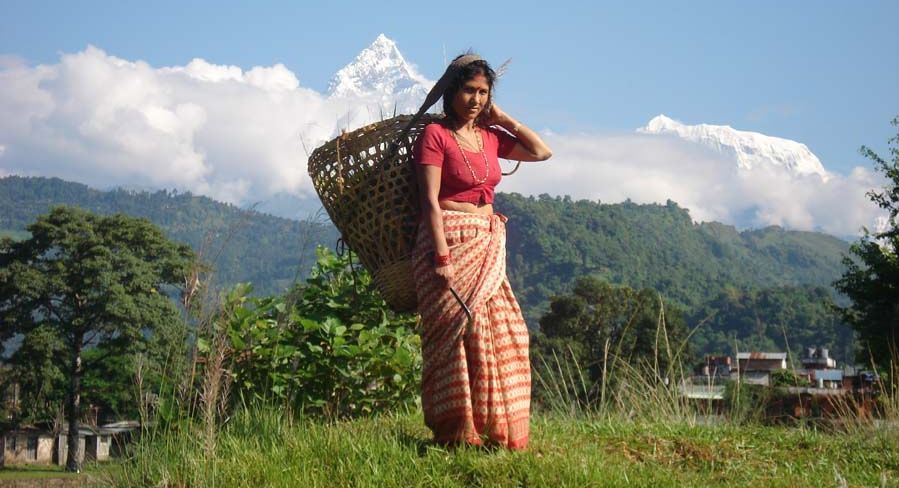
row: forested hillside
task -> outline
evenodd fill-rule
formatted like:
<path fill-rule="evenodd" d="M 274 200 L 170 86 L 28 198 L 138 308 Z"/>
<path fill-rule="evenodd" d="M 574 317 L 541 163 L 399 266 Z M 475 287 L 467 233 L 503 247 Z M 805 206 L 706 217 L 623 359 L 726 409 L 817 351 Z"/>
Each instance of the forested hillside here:
<path fill-rule="evenodd" d="M 692 344 L 696 351 L 712 353 L 731 353 L 736 349 L 743 351 L 792 351 L 794 360 L 800 357 L 806 348 L 817 346 L 829 347 L 832 355 L 842 364 L 856 357 L 856 343 L 852 328 L 843 322 L 831 306 L 831 292 L 823 287 L 801 286 L 797 287 L 780 287 L 757 290 L 740 291 L 732 288 L 725 289 L 716 297 L 696 308 L 688 319 L 688 323 L 701 325 L 692 338 Z"/>
<path fill-rule="evenodd" d="M 831 284 L 842 272 L 841 256 L 848 250 L 847 242 L 821 233 L 789 231 L 776 227 L 739 232 L 734 227 L 718 223 L 693 224 L 687 210 L 670 201 L 665 205 L 609 204 L 559 197 L 525 197 L 515 194 L 497 194 L 496 208 L 510 218 L 508 229 L 509 276 L 530 326 L 535 327 L 547 309 L 550 297 L 568 292 L 575 278 L 588 275 L 637 289 L 652 288 L 686 311 L 690 328 L 703 324 L 693 336 L 694 352 L 732 352 L 733 346 L 786 349 L 785 335 L 792 350 L 821 343 L 845 358 L 851 350 L 849 330 L 835 319 L 828 303 L 833 294 Z M 99 191 L 57 179 L 12 177 L 0 178 L 0 232 L 21 238 L 24 227 L 53 204 L 71 204 L 101 213 L 121 212 L 150 219 L 175 239 L 192 245 L 217 267 L 219 283 L 252 282 L 258 294 L 279 293 L 312 266 L 314 245 L 333 246 L 339 233 L 328 223 L 298 222 L 249 211 L 192 194 L 168 192 Z"/>
<path fill-rule="evenodd" d="M 510 278 L 529 324 L 536 324 L 547 309 L 549 298 L 569 289 L 576 278 L 589 275 L 636 289 L 652 288 L 687 311 L 689 328 L 697 328 L 690 339 L 694 354 L 733 354 L 735 350 L 765 350 L 801 352 L 806 346 L 827 345 L 840 362 L 852 361 L 855 347 L 852 330 L 839 320 L 831 305 L 835 294 L 831 285 L 842 273 L 842 255 L 848 253 L 848 243 L 822 233 L 787 231 L 777 226 L 740 232 L 733 227 L 719 223 L 694 224 L 687 210 L 670 201 L 666 205 L 606 204 L 563 197 L 525 197 L 515 194 L 497 195 L 496 209 L 510 217 L 508 228 L 508 258 Z"/>
<path fill-rule="evenodd" d="M 515 194 L 500 194 L 497 198 L 496 209 L 508 216 L 508 257 L 510 277 L 520 300 L 532 306 L 543 303 L 553 294 L 569 285 L 578 276 L 593 275 L 610 282 L 637 288 L 654 288 L 674 302 L 691 310 L 728 287 L 742 289 L 805 285 L 829 286 L 842 272 L 841 256 L 848 251 L 849 243 L 822 233 L 787 231 L 779 227 L 739 232 L 734 227 L 718 223 L 693 224 L 687 210 L 670 201 L 666 205 L 606 204 L 583 200 L 575 201 L 565 197 L 525 197 Z"/>
<path fill-rule="evenodd" d="M 251 281 L 259 294 L 281 293 L 293 283 L 298 274 L 303 277 L 315 261 L 315 244 L 333 246 L 337 238 L 337 232 L 330 223 L 299 222 L 241 209 L 235 206 L 218 202 L 203 196 L 165 191 L 141 192 L 123 190 L 99 191 L 80 184 L 53 178 L 29 178 L 11 176 L 0 179 L 0 230 L 14 237 L 24 235 L 21 231 L 40 214 L 47 212 L 51 205 L 62 204 L 73 205 L 102 214 L 121 213 L 146 218 L 163 228 L 170 238 L 190 244 L 204 259 L 215 267 L 217 284 Z"/>

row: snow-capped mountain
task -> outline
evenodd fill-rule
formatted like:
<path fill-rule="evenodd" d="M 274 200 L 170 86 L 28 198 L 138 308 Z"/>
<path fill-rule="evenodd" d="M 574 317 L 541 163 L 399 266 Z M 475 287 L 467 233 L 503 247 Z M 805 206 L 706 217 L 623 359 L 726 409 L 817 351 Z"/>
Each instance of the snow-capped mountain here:
<path fill-rule="evenodd" d="M 399 113 L 407 113 L 415 111 L 423 101 L 434 82 L 427 79 L 405 60 L 394 41 L 380 34 L 372 44 L 360 52 L 353 61 L 338 71 L 331 80 L 328 91 L 329 96 L 334 98 L 363 99 L 376 101 L 386 108 L 392 110 L 395 104 Z"/>
<path fill-rule="evenodd" d="M 786 169 L 795 175 L 807 175 L 816 174 L 827 181 L 831 176 L 823 166 L 821 162 L 809 149 L 806 145 L 787 139 L 769 136 L 760 133 L 736 130 L 729 126 L 723 126 L 703 124 L 695 125 L 687 125 L 662 115 L 657 115 L 644 127 L 637 129 L 638 133 L 674 135 L 683 139 L 701 144 L 727 156 L 734 157 L 740 170 L 749 170 L 759 167 L 772 166 Z"/>

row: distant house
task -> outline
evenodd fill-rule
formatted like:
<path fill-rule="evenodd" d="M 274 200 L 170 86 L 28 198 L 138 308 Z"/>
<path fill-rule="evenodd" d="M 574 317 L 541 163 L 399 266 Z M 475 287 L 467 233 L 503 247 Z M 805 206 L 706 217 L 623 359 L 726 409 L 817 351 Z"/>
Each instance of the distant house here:
<path fill-rule="evenodd" d="M 802 368 L 796 371 L 798 374 L 808 379 L 816 389 L 852 389 L 845 387 L 844 371 L 841 369 L 836 369 L 837 365 L 835 359 L 829 356 L 829 349 L 821 347 L 817 348 L 811 346 L 801 360 Z"/>
<path fill-rule="evenodd" d="M 829 356 L 829 350 L 826 348 L 819 348 L 812 347 L 808 348 L 805 356 L 801 360 L 802 367 L 807 370 L 817 370 L 836 369 L 836 363 L 835 359 Z"/>
<path fill-rule="evenodd" d="M 737 373 L 744 382 L 752 384 L 766 385 L 770 385 L 770 375 L 772 371 L 781 370 L 787 368 L 786 360 L 787 354 L 779 352 L 742 352 L 737 354 Z"/>
<path fill-rule="evenodd" d="M 0 435 L 0 466 L 28 464 L 50 464 L 65 465 L 68 453 L 67 433 L 55 433 L 50 429 L 29 426 L 9 431 Z M 133 431 L 140 427 L 137 421 L 125 421 L 106 425 L 98 428 L 84 425 L 80 426 L 78 443 L 86 461 L 107 461 L 112 454 L 121 454 L 121 444 L 128 441 Z"/>
<path fill-rule="evenodd" d="M 843 388 L 864 395 L 876 395 L 879 391 L 879 385 L 880 379 L 877 373 L 872 371 L 863 370 L 855 367 L 848 366 L 843 369 Z"/>
<path fill-rule="evenodd" d="M 722 380 L 730 379 L 732 367 L 732 361 L 730 356 L 706 356 L 701 365 L 694 371 L 694 382 L 701 383 L 711 383 L 715 384 Z"/>
<path fill-rule="evenodd" d="M 109 443 L 107 449 L 107 453 L 109 457 L 121 456 L 123 453 L 124 446 L 130 442 L 135 434 L 138 433 L 141 425 L 139 421 L 119 421 L 103 425 L 100 429 L 100 434 L 109 436 Z M 102 442 L 102 438 L 99 440 Z"/>
<path fill-rule="evenodd" d="M 84 452 L 84 461 L 105 461 L 109 459 L 111 436 L 99 429 L 83 425 L 79 427 L 79 448 Z M 59 435 L 60 442 L 57 446 L 58 452 L 58 456 L 64 463 L 68 455 L 68 433 Z"/>
<path fill-rule="evenodd" d="M 843 371 L 838 369 L 815 369 L 810 371 L 810 380 L 820 389 L 843 389 Z"/>
<path fill-rule="evenodd" d="M 54 456 L 57 439 L 51 432 L 35 427 L 23 427 L 25 428 L 11 430 L 0 436 L 0 466 L 31 464 L 52 464 L 57 461 Z"/>

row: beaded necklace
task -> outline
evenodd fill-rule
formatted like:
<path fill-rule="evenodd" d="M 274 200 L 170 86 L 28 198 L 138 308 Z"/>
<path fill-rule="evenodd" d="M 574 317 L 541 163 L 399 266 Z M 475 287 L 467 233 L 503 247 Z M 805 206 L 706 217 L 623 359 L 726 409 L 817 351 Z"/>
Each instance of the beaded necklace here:
<path fill-rule="evenodd" d="M 459 149 L 464 161 L 470 172 L 474 181 L 478 185 L 483 184 L 489 177 L 489 164 L 483 146 L 483 142 L 480 136 L 480 131 L 476 132 L 479 150 L 484 160 L 486 173 L 483 179 L 479 179 L 476 175 L 468 158 L 460 143 L 458 134 L 453 129 L 451 131 Z"/>

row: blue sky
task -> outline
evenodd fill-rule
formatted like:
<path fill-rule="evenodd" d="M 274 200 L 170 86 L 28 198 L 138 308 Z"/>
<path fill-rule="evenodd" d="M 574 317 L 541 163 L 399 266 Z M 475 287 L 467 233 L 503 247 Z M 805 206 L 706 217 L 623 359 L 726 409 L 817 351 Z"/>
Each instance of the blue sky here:
<path fill-rule="evenodd" d="M 448 59 L 472 47 L 496 65 L 511 57 L 512 65 L 497 87 L 497 99 L 506 111 L 544 134 L 556 154 L 549 163 L 532 166 L 505 180 L 499 189 L 533 195 L 544 193 L 613 202 L 629 199 L 639 203 L 677 201 L 697 221 L 715 220 L 746 228 L 775 225 L 847 236 L 886 224 L 882 214 L 864 195 L 884 182 L 857 150 L 864 143 L 884 155 L 895 130 L 888 122 L 899 113 L 898 2 L 729 2 L 725 1 L 590 3 L 543 2 L 540 7 L 523 2 L 344 2 L 332 4 L 293 2 L 54 2 L 4 1 L 0 27 L 0 175 L 56 176 L 96 187 L 178 188 L 244 206 L 261 201 L 266 210 L 291 217 L 320 204 L 306 170 L 306 152 L 344 128 L 370 122 L 380 112 L 363 100 L 326 96 L 329 78 L 383 33 L 395 41 L 406 58 L 427 78 L 438 79 Z M 826 177 L 808 177 L 771 166 L 751 171 L 737 170 L 735 161 L 690 142 L 635 132 L 660 113 L 687 124 L 724 125 L 805 143 L 827 169 Z"/>
<path fill-rule="evenodd" d="M 883 150 L 893 131 L 887 122 L 899 112 L 899 30 L 895 29 L 899 2 L 771 2 L 634 2 L 610 4 L 583 2 L 541 2 L 542 6 L 494 1 L 469 4 L 438 2 L 343 2 L 334 4 L 298 2 L 51 2 L 30 0 L 6 2 L 0 24 L 0 52 L 25 58 L 29 63 L 56 63 L 61 53 L 77 52 L 92 44 L 119 58 L 145 61 L 154 66 L 183 65 L 197 56 L 213 63 L 244 67 L 282 63 L 297 75 L 301 85 L 323 92 L 331 75 L 382 32 L 396 41 L 407 59 L 433 80 L 442 72 L 443 58 L 472 47 L 496 62 L 512 57 L 511 70 L 498 89 L 505 107 L 536 126 L 562 132 L 599 131 L 610 133 L 632 131 L 660 112 L 687 123 L 725 124 L 807 143 L 829 170 L 844 172 L 864 162 L 856 152 L 861 143 Z"/>

